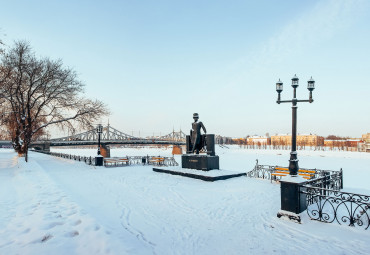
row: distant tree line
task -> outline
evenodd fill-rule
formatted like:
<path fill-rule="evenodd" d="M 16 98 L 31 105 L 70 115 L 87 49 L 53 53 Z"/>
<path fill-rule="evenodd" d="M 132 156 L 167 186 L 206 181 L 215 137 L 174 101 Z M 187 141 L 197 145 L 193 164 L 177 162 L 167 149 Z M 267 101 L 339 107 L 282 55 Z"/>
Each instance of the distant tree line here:
<path fill-rule="evenodd" d="M 330 135 L 325 138 L 327 140 L 346 140 L 350 137 L 342 137 L 334 135 Z"/>
<path fill-rule="evenodd" d="M 314 151 L 323 150 L 321 151 L 327 150 L 350 151 L 358 151 L 358 147 L 356 142 L 350 141 L 348 137 L 341 137 L 333 135 L 330 135 L 324 139 L 331 141 L 325 145 L 315 145 L 311 144 L 304 140 L 297 141 L 298 150 L 316 150 Z M 216 140 L 216 144 L 233 145 L 238 145 L 242 148 L 251 149 L 262 149 L 285 150 L 291 150 L 291 145 L 284 139 L 276 141 L 272 141 L 271 144 L 263 143 L 259 141 L 248 141 L 248 136 L 245 138 L 240 138 L 234 139 L 226 137 L 218 136 L 217 135 Z"/>

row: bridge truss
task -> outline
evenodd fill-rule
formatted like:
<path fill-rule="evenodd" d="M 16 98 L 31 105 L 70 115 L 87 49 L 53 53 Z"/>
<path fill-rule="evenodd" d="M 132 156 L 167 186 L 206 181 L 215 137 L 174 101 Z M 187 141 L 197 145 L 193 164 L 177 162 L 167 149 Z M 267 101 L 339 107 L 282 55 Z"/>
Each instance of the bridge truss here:
<path fill-rule="evenodd" d="M 120 141 L 135 140 L 139 140 L 143 138 L 141 138 L 135 137 L 122 132 L 112 127 L 108 124 L 108 126 L 104 127 L 103 126 L 103 131 L 101 135 L 101 141 Z M 93 129 L 82 133 L 76 134 L 69 136 L 60 138 L 52 139 L 49 141 L 52 142 L 75 141 L 97 141 L 98 139 L 98 134 L 96 129 Z"/>
<path fill-rule="evenodd" d="M 114 128 L 108 124 L 107 126 L 103 127 L 103 131 L 101 134 L 101 143 L 104 144 L 169 144 L 180 145 L 185 144 L 186 135 L 182 131 L 176 132 L 174 131 L 164 136 L 144 138 L 132 136 L 122 132 Z M 37 141 L 32 144 L 37 144 L 45 142 L 49 142 L 51 146 L 57 146 L 80 145 L 90 145 L 97 144 L 98 140 L 98 133 L 96 129 L 93 129 L 88 131 L 64 137 L 51 139 L 48 141 Z"/>
<path fill-rule="evenodd" d="M 186 139 L 186 134 L 180 130 L 181 131 L 177 132 L 174 131 L 166 135 L 158 137 L 158 139 L 163 140 L 180 141 L 184 141 L 185 143 Z"/>

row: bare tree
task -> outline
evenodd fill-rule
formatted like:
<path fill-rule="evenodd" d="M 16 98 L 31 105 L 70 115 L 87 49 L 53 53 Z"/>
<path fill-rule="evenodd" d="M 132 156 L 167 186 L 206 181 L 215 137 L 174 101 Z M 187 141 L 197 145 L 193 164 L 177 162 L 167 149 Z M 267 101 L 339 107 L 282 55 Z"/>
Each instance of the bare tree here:
<path fill-rule="evenodd" d="M 2 40 L 1 39 L 0 37 L 0 53 L 1 55 L 4 51 L 2 48 L 2 47 L 4 44 Z M 1 30 L 0 29 L 0 31 L 1 31 Z"/>
<path fill-rule="evenodd" d="M 74 131 L 77 128 L 84 128 L 91 127 L 93 121 L 108 113 L 106 106 L 100 101 L 87 99 L 81 96 L 84 86 L 77 78 L 76 72 L 69 68 L 64 68 L 61 60 L 52 60 L 48 58 L 37 58 L 31 48 L 28 42 L 17 41 L 12 49 L 5 52 L 2 61 L 0 89 L 3 95 L 4 101 L 2 108 L 9 112 L 3 117 L 8 127 L 12 129 L 11 133 L 15 150 L 21 154 L 25 154 L 25 160 L 28 161 L 28 150 L 30 143 L 34 140 L 36 136 L 41 134 L 44 129 L 51 125 L 56 125 L 62 128 L 67 128 Z"/>

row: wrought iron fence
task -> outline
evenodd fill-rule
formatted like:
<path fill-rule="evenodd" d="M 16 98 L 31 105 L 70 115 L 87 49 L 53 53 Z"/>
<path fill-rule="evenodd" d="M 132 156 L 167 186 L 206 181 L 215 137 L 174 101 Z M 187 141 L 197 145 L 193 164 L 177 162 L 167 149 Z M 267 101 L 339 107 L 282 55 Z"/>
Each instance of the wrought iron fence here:
<path fill-rule="evenodd" d="M 281 169 L 289 169 L 286 167 L 277 166 L 265 165 L 260 165 L 258 164 L 258 160 L 256 160 L 256 164 L 253 170 L 250 171 L 246 173 L 247 177 L 267 179 L 273 181 L 279 181 L 284 176 L 275 175 L 277 170 L 278 172 L 280 168 Z M 332 180 L 335 180 L 340 183 L 343 188 L 342 182 L 343 184 L 343 175 L 342 168 L 340 171 L 330 170 L 315 169 L 303 168 L 299 168 L 300 171 L 309 171 L 311 172 L 310 176 L 310 180 L 317 180 L 323 177 L 328 176 L 332 176 L 328 179 L 337 175 L 342 178 L 340 179 L 335 178 Z"/>
<path fill-rule="evenodd" d="M 174 157 L 149 156 L 125 156 L 127 157 L 104 158 L 104 166 L 118 166 L 129 165 L 140 164 L 146 165 L 169 166 L 179 166 Z M 95 163 L 94 157 L 89 157 L 70 154 L 61 153 L 55 152 L 48 152 L 40 150 L 33 150 L 40 153 L 47 154 L 53 156 L 84 162 L 89 165 L 94 165 Z"/>
<path fill-rule="evenodd" d="M 104 158 L 104 164 L 106 167 L 111 166 L 121 166 L 137 164 L 147 165 L 168 166 L 178 166 L 178 164 L 175 159 L 174 157 L 149 156 L 128 156 L 124 157 Z"/>
<path fill-rule="evenodd" d="M 336 222 L 341 225 L 345 225 L 361 227 L 365 229 L 368 229 L 370 225 L 370 196 L 340 191 L 343 187 L 343 171 L 327 173 L 322 177 L 305 182 L 300 187 L 300 193 L 305 195 L 308 216 L 313 220 L 315 220 L 327 223 L 331 223 Z"/>
<path fill-rule="evenodd" d="M 94 158 L 90 156 L 89 157 L 85 156 L 82 156 L 70 154 L 59 153 L 51 152 L 48 154 L 50 155 L 63 158 L 69 159 L 77 161 L 81 161 L 84 162 L 89 165 L 94 165 Z"/>
<path fill-rule="evenodd" d="M 275 172 L 275 166 L 264 165 L 260 165 L 258 164 L 258 160 L 256 160 L 256 164 L 253 170 L 246 173 L 247 177 L 254 178 L 260 178 L 265 179 L 272 180 L 272 176 L 271 174 Z"/>
<path fill-rule="evenodd" d="M 75 155 L 71 154 L 60 153 L 54 152 L 50 152 L 39 150 L 35 150 L 33 151 L 37 152 L 50 155 L 53 156 L 69 159 L 77 161 L 81 161 L 84 162 L 89 165 L 94 165 L 94 158 L 90 156 L 91 157 Z"/>
<path fill-rule="evenodd" d="M 340 190 L 322 188 L 309 185 L 303 185 L 300 189 L 301 193 L 306 195 L 307 207 L 307 213 L 311 219 L 327 223 L 337 222 L 341 225 L 345 225 L 361 227 L 365 229 L 368 229 L 370 225 L 370 196 L 339 191 Z"/>
<path fill-rule="evenodd" d="M 304 199 L 307 207 L 307 213 L 310 219 L 328 223 L 336 222 L 341 225 L 354 226 L 369 229 L 370 225 L 370 196 L 340 191 L 343 189 L 343 173 L 342 168 L 340 171 L 328 170 L 299 168 L 301 170 L 312 171 L 312 177 L 299 186 L 299 191 L 301 194 L 300 199 Z M 259 165 L 257 160 L 255 167 L 252 171 L 247 172 L 247 177 L 259 178 L 273 180 L 279 180 L 276 175 L 273 175 L 277 170 L 283 168 L 278 166 Z"/>
<path fill-rule="evenodd" d="M 304 187 L 315 187 L 324 189 L 337 190 L 343 189 L 343 170 L 341 169 L 340 171 L 322 170 L 316 170 L 321 172 L 318 173 L 322 177 L 318 177 L 314 179 L 309 180 L 304 183 Z"/>

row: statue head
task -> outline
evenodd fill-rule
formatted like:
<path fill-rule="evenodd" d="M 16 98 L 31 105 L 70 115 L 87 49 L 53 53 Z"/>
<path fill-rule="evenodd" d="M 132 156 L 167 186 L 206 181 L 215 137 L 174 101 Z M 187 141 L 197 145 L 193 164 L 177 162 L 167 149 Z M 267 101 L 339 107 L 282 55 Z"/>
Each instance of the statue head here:
<path fill-rule="evenodd" d="M 197 122 L 199 118 L 199 117 L 198 113 L 194 113 L 193 116 L 194 121 Z"/>

